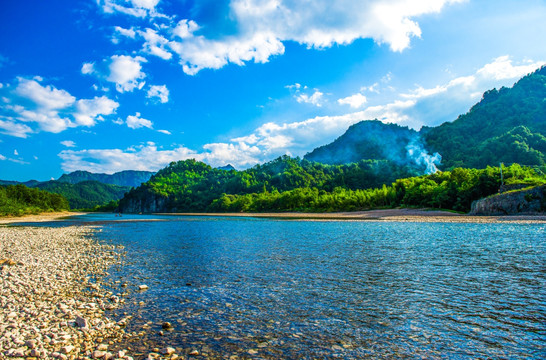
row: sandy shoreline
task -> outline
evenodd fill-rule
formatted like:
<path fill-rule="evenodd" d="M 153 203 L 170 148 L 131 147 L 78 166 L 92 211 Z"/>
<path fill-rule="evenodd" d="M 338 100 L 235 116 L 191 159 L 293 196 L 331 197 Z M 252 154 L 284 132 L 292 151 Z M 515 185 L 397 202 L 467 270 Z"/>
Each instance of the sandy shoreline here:
<path fill-rule="evenodd" d="M 246 217 L 280 219 L 312 221 L 335 221 L 339 220 L 356 221 L 365 221 L 416 222 L 439 222 L 462 223 L 504 223 L 508 222 L 523 223 L 546 223 L 546 214 L 535 214 L 488 216 L 479 216 L 455 213 L 447 211 L 426 209 L 382 209 L 350 212 L 312 213 L 285 212 L 281 213 L 155 213 L 150 215 L 171 216 L 192 216 L 215 217 Z M 60 212 L 56 213 L 45 213 L 38 215 L 30 215 L 19 217 L 0 217 L 0 225 L 5 225 L 23 222 L 38 222 L 61 221 L 67 217 L 87 214 L 80 212 Z M 120 222 L 131 221 L 155 221 L 152 219 L 141 220 L 136 219 L 119 219 Z"/>
<path fill-rule="evenodd" d="M 0 225 L 5 224 L 9 224 L 21 222 L 39 222 L 60 221 L 67 217 L 72 216 L 82 215 L 87 214 L 82 212 L 72 212 L 67 211 L 63 212 L 56 212 L 44 213 L 36 215 L 26 215 L 18 217 L 10 216 L 0 217 Z"/>
<path fill-rule="evenodd" d="M 493 216 L 477 216 L 454 213 L 446 211 L 423 209 L 383 209 L 379 210 L 375 210 L 348 212 L 316 213 L 297 213 L 293 212 L 285 213 L 158 213 L 155 215 L 186 216 L 215 216 L 238 217 L 249 217 L 281 219 L 308 220 L 308 221 L 349 220 L 357 221 L 362 220 L 387 221 L 396 222 L 441 222 L 464 223 L 503 223 L 507 222 L 528 223 L 546 223 L 546 214 L 542 214 Z"/>

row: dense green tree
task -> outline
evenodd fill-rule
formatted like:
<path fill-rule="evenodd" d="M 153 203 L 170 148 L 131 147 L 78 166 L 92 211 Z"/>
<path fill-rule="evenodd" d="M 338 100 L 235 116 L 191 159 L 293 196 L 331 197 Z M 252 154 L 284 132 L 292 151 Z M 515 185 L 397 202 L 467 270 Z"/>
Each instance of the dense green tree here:
<path fill-rule="evenodd" d="M 44 212 L 69 210 L 69 206 L 68 201 L 62 196 L 58 194 L 53 194 L 39 189 L 29 188 L 19 183 L 18 185 L 0 186 L 0 215 L 4 215 L 19 216 L 27 214 L 34 214 Z"/>

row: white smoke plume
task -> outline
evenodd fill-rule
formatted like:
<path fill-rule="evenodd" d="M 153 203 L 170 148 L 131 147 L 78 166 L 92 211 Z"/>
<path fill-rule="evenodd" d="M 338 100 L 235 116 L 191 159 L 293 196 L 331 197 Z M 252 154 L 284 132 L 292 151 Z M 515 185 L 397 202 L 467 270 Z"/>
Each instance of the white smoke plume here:
<path fill-rule="evenodd" d="M 416 164 L 421 166 L 425 166 L 424 170 L 426 174 L 432 174 L 438 171 L 437 165 L 440 165 L 442 159 L 441 155 L 437 152 L 431 155 L 426 151 L 420 141 L 414 138 L 406 147 L 407 152 L 409 158 L 413 160 Z"/>

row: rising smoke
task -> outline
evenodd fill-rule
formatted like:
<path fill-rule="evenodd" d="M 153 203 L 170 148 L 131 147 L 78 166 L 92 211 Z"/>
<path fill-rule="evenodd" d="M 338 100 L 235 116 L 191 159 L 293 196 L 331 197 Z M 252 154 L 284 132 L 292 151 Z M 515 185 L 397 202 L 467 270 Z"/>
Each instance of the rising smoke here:
<path fill-rule="evenodd" d="M 424 172 L 427 174 L 432 174 L 438 171 L 437 165 L 440 165 L 442 159 L 441 155 L 437 152 L 432 155 L 428 154 L 420 140 L 416 136 L 406 147 L 407 153 L 409 158 L 415 162 L 419 166 L 425 166 Z"/>

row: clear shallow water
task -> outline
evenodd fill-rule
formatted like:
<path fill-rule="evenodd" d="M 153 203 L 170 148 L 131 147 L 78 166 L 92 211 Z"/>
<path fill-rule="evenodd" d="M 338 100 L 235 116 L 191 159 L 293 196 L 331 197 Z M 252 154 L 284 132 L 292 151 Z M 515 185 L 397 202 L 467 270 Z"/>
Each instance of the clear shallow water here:
<path fill-rule="evenodd" d="M 126 246 L 128 265 L 110 273 L 112 278 L 128 282 L 133 292 L 124 311 L 135 314 L 128 331 L 140 331 L 145 323 L 151 324 L 147 335 L 132 345 L 136 347 L 152 343 L 168 345 L 186 350 L 195 349 L 214 358 L 236 355 L 252 358 L 445 358 L 454 359 L 497 358 L 546 359 L 546 227 L 542 224 L 487 224 L 356 222 L 339 221 L 319 222 L 243 218 L 163 217 L 161 222 L 104 222 L 109 216 L 93 215 L 104 230 L 97 235 L 101 240 Z M 159 335 L 162 321 L 170 321 L 175 327 L 174 331 Z M 151 287 L 142 293 L 133 290 L 141 283 Z"/>

